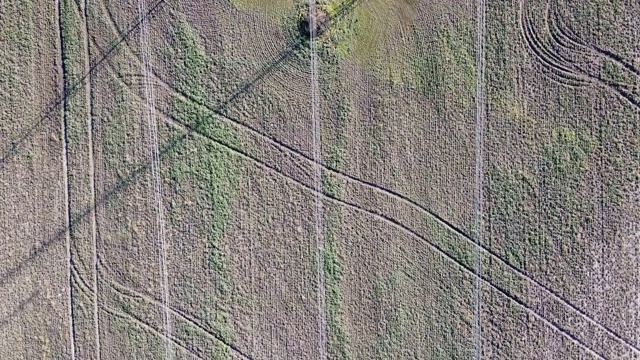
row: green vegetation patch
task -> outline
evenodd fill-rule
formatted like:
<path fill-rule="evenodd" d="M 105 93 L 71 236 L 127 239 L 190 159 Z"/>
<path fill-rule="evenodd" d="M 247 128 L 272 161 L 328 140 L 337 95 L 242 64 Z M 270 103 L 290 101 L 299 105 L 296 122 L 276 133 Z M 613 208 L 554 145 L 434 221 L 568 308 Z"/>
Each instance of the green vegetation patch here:
<path fill-rule="evenodd" d="M 199 138 L 188 138 L 172 152 L 174 163 L 169 171 L 171 179 L 176 187 L 190 179 L 197 179 L 194 185 L 205 192 L 206 197 L 199 199 L 205 209 L 213 209 L 216 215 L 211 219 L 210 236 L 212 250 L 210 264 L 213 269 L 221 271 L 224 267 L 223 255 L 219 253 L 219 240 L 229 217 L 229 212 L 236 195 L 239 172 L 239 158 L 219 144 Z M 198 99 L 205 101 L 208 97 L 205 91 L 206 71 L 211 60 L 205 52 L 198 36 L 185 21 L 179 21 L 175 31 L 176 44 L 172 54 L 172 59 L 175 66 L 174 72 L 178 88 Z M 219 118 L 204 108 L 192 103 L 176 99 L 172 110 L 178 121 L 194 126 L 198 131 L 217 139 L 222 139 L 226 143 L 236 146 L 240 145 L 239 135 Z"/>
<path fill-rule="evenodd" d="M 339 242 L 339 236 L 342 219 L 341 207 L 333 203 L 327 203 L 326 210 L 324 260 L 323 264 L 325 281 L 328 342 L 329 358 L 343 360 L 352 358 L 348 349 L 348 339 L 344 324 L 342 306 L 343 300 L 342 285 L 342 271 Z M 336 110 L 337 128 L 335 139 L 331 139 L 332 145 L 326 162 L 332 167 L 340 170 L 343 166 L 346 141 L 345 133 L 350 111 L 350 105 L 347 97 L 341 97 L 337 103 Z M 342 187 L 336 180 L 329 176 L 322 176 L 323 189 L 334 197 L 340 198 L 342 191 Z"/>
<path fill-rule="evenodd" d="M 132 158 L 129 154 L 129 149 L 135 147 L 134 141 L 135 137 L 129 135 L 132 130 L 132 124 L 135 124 L 135 117 L 138 113 L 134 109 L 134 103 L 125 86 L 113 78 L 109 78 L 106 82 L 106 87 L 110 93 L 114 96 L 113 106 L 103 110 L 102 117 L 107 118 L 109 122 L 109 126 L 105 127 L 104 133 L 102 137 L 102 146 L 104 150 L 106 164 L 108 168 L 116 172 L 117 182 L 123 182 L 127 180 L 129 175 L 130 170 L 134 164 Z"/>
<path fill-rule="evenodd" d="M 33 17 L 36 11 L 34 2 L 29 0 L 22 0 L 14 2 L 0 2 L 0 50 L 2 54 L 0 58 L 0 101 L 11 106 L 0 107 L 0 129 L 8 129 L 10 133 L 12 129 L 20 125 L 20 122 L 7 120 L 15 120 L 17 116 L 23 116 L 22 112 L 29 111 L 28 105 L 31 100 L 33 92 L 30 88 L 34 75 L 29 71 L 31 66 L 30 60 L 35 58 L 35 54 L 37 42 L 35 38 L 35 28 Z"/>
<path fill-rule="evenodd" d="M 578 234 L 590 220 L 592 208 L 588 201 L 584 201 L 585 177 L 594 146 L 593 141 L 584 134 L 565 127 L 553 131 L 549 142 L 543 146 L 541 153 L 541 168 L 538 175 L 525 169 L 516 170 L 506 167 L 497 167 L 491 170 L 489 196 L 491 200 L 490 215 L 494 227 L 501 236 L 507 261 L 520 268 L 535 266 L 541 261 L 549 261 L 549 255 L 557 251 L 556 245 L 563 254 L 573 253 L 578 241 Z M 540 212 L 541 218 L 532 215 L 534 210 Z M 534 260 L 533 264 L 526 263 Z"/>
<path fill-rule="evenodd" d="M 233 336 L 230 326 L 229 306 L 234 300 L 235 294 L 227 258 L 221 243 L 237 195 L 240 172 L 240 158 L 219 144 L 203 138 L 189 136 L 179 142 L 174 139 L 176 145 L 167 155 L 168 166 L 164 170 L 170 186 L 178 193 L 188 192 L 187 196 L 193 203 L 191 208 L 199 209 L 208 230 L 208 245 L 209 251 L 207 265 L 217 276 L 217 289 L 206 301 L 208 307 L 203 316 L 210 328 L 227 341 L 231 341 Z M 203 102 L 210 102 L 208 70 L 215 61 L 205 53 L 199 35 L 180 17 L 174 30 L 175 44 L 169 53 L 178 89 Z M 172 112 L 177 121 L 193 126 L 197 131 L 222 142 L 237 147 L 241 146 L 239 134 L 222 120 L 203 107 L 176 97 L 172 105 Z M 186 209 L 170 206 L 170 217 L 172 222 L 184 220 Z M 216 358 L 230 358 L 231 355 L 226 347 L 222 346 L 216 349 Z"/>
<path fill-rule="evenodd" d="M 351 359 L 348 349 L 348 340 L 346 331 L 344 325 L 342 309 L 343 295 L 341 290 L 343 273 L 340 262 L 340 254 L 337 242 L 337 234 L 340 221 L 340 214 L 339 210 L 333 206 L 328 209 L 329 220 L 326 225 L 324 256 L 324 268 L 326 292 L 326 302 L 328 342 L 328 349 L 330 358 L 335 359 Z"/>
<path fill-rule="evenodd" d="M 632 77 L 625 73 L 625 71 L 615 62 L 607 58 L 604 59 L 602 72 L 605 80 L 614 83 L 619 84 L 623 84 L 627 82 L 627 79 L 632 79 Z"/>
<path fill-rule="evenodd" d="M 563 246 L 569 246 L 571 238 L 576 241 L 579 230 L 590 220 L 591 206 L 588 201 L 583 201 L 582 197 L 585 184 L 585 175 L 589 167 L 592 152 L 594 148 L 594 142 L 588 135 L 568 128 L 562 128 L 553 131 L 550 143 L 546 145 L 543 151 L 542 166 L 542 186 L 543 195 L 546 201 L 545 212 L 549 221 L 544 222 L 548 236 L 558 239 L 564 239 Z"/>
<path fill-rule="evenodd" d="M 332 21 L 330 28 L 326 35 L 327 39 L 326 44 L 332 47 L 340 55 L 364 63 L 372 61 L 378 54 L 386 52 L 391 44 L 392 36 L 403 30 L 410 28 L 415 11 L 416 0 L 369 0 L 358 4 L 348 10 L 346 14 L 340 16 L 336 21 Z M 319 3 L 322 10 L 329 14 L 330 18 L 335 19 L 346 0 L 320 0 Z"/>
<path fill-rule="evenodd" d="M 86 138 L 86 133 L 85 128 L 87 112 L 84 83 L 81 80 L 85 74 L 85 49 L 83 40 L 82 19 L 79 13 L 77 4 L 72 0 L 61 0 L 62 11 L 61 22 L 62 46 L 62 58 L 65 82 L 64 84 L 67 95 L 64 105 L 64 109 L 67 131 L 67 139 L 70 152 L 74 150 L 80 142 Z M 83 81 L 89 81 L 88 78 Z"/>
<path fill-rule="evenodd" d="M 410 330 L 408 316 L 409 314 L 403 301 L 405 297 L 404 291 L 406 288 L 404 273 L 400 272 L 396 272 L 389 277 L 378 280 L 374 285 L 373 289 L 374 299 L 376 304 L 375 308 L 383 310 L 381 319 L 382 333 L 378 335 L 374 348 L 375 359 L 386 359 L 395 358 L 403 352 L 402 343 L 403 338 L 407 336 L 406 332 Z"/>
<path fill-rule="evenodd" d="M 413 61 L 413 70 L 417 87 L 421 93 L 433 101 L 439 113 L 443 113 L 452 106 L 461 106 L 465 108 L 470 108 L 475 100 L 476 74 L 473 45 L 470 41 L 472 32 L 470 30 L 460 32 L 445 26 L 441 26 L 429 37 L 420 36 L 417 32 L 414 36 L 416 49 L 416 55 Z M 463 103 L 454 105 L 457 101 Z"/>

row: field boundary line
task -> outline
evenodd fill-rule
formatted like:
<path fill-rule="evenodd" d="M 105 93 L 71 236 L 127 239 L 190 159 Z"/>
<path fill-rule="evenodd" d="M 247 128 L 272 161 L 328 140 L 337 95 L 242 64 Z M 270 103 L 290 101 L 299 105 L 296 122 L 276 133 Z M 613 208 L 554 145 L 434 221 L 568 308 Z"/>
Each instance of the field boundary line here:
<path fill-rule="evenodd" d="M 310 54 L 311 98 L 312 142 L 313 149 L 314 185 L 314 209 L 316 240 L 316 248 L 317 276 L 318 280 L 317 289 L 318 313 L 319 349 L 319 355 L 320 359 L 327 359 L 327 331 L 326 308 L 326 295 L 324 271 L 324 244 L 323 223 L 322 184 L 321 180 L 322 174 L 321 165 L 321 140 L 319 112 L 318 108 L 319 98 L 317 40 L 316 18 L 317 12 L 316 0 L 309 0 L 309 9 L 308 13 Z"/>
<path fill-rule="evenodd" d="M 475 184 L 474 199 L 474 237 L 476 245 L 474 247 L 474 269 L 476 276 L 474 287 L 474 333 L 475 359 L 480 360 L 482 356 L 482 332 L 481 309 L 482 296 L 481 289 L 482 266 L 481 247 L 483 243 L 483 234 L 484 230 L 483 219 L 484 186 L 483 182 L 484 178 L 483 168 L 484 156 L 484 136 L 486 128 L 486 105 L 485 82 L 485 46 L 486 24 L 486 0 L 476 0 L 477 31 L 476 52 L 476 108 L 475 131 L 475 173 L 474 180 Z"/>
<path fill-rule="evenodd" d="M 145 0 L 137 0 L 140 23 L 140 37 L 141 53 L 143 60 L 143 68 L 145 95 L 146 104 L 145 111 L 149 133 L 150 150 L 154 203 L 155 207 L 159 257 L 159 263 L 161 288 L 163 305 L 163 316 L 164 330 L 168 340 L 171 336 L 172 332 L 171 325 L 171 318 L 168 310 L 169 302 L 169 290 L 167 268 L 167 255 L 165 233 L 165 227 L 163 207 L 164 207 L 161 178 L 160 177 L 160 166 L 158 144 L 158 135 L 155 100 L 154 95 L 153 84 L 150 80 L 150 73 L 152 72 L 151 57 L 149 46 L 149 34 L 147 18 L 144 12 L 146 7 Z M 174 355 L 171 341 L 165 341 L 167 359 L 172 360 Z"/>
<path fill-rule="evenodd" d="M 96 195 L 95 184 L 95 169 L 93 143 L 93 124 L 92 111 L 93 111 L 91 82 L 92 76 L 90 64 L 90 48 L 88 18 L 89 17 L 88 4 L 88 0 L 83 0 L 83 5 L 84 25 L 83 30 L 85 54 L 85 72 L 87 76 L 85 83 L 85 92 L 87 111 L 88 158 L 89 164 L 89 177 L 91 197 L 91 211 L 90 215 L 91 227 L 91 238 L 93 269 L 93 285 L 94 295 L 93 300 L 94 304 L 93 309 L 93 314 L 95 326 L 96 358 L 99 360 L 101 356 L 98 302 L 99 302 L 98 287 L 97 256 L 98 258 L 97 241 Z"/>
<path fill-rule="evenodd" d="M 71 210 L 70 205 L 68 169 L 69 156 L 68 142 L 67 105 L 68 103 L 65 97 L 61 109 L 60 117 L 61 123 L 61 135 L 62 151 L 61 155 L 64 193 L 64 215 L 66 228 L 64 233 L 67 259 L 68 299 L 68 313 L 71 360 L 75 360 L 75 328 L 73 306 L 72 273 L 71 272 L 72 263 L 71 240 Z M 60 50 L 60 64 L 57 69 L 60 71 L 62 86 L 62 94 L 66 93 L 67 83 L 67 71 L 64 59 L 64 38 L 62 22 L 63 8 L 62 0 L 57 0 L 58 34 L 58 38 Z"/>

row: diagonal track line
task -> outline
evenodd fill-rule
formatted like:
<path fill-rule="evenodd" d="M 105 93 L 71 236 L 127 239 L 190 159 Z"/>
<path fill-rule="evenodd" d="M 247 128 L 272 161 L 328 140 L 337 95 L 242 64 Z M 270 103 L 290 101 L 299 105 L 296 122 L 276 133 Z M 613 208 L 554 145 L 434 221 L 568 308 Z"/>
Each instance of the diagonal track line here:
<path fill-rule="evenodd" d="M 364 185 L 373 187 L 393 197 L 396 197 L 413 205 L 424 210 L 436 219 L 439 223 L 447 228 L 451 231 L 455 232 L 467 239 L 472 240 L 465 232 L 441 217 L 437 214 L 432 212 L 403 195 L 392 190 L 386 189 L 377 185 L 357 178 L 348 174 L 341 173 L 333 168 L 323 167 L 355 181 L 359 181 Z M 529 277 L 526 273 L 510 264 L 501 258 L 491 250 L 483 247 L 482 250 L 490 254 L 506 266 L 541 287 L 551 294 L 554 299 L 568 306 L 573 310 L 577 312 L 588 321 L 600 328 L 605 330 L 618 340 L 620 340 L 619 336 L 606 327 L 596 322 L 587 315 L 581 310 L 557 295 L 553 290 L 541 284 L 534 279 Z M 128 184 L 121 183 L 107 192 L 101 201 L 105 201 L 106 199 L 119 191 Z M 133 181 L 141 172 L 146 170 L 146 166 L 136 170 L 131 174 L 130 181 Z M 13 275 L 17 269 L 12 269 L 4 277 Z M 42 252 L 44 249 L 36 249 L 34 256 Z M 627 345 L 637 351 L 635 346 L 627 342 Z M 2 282 L 6 281 L 3 278 Z"/>
<path fill-rule="evenodd" d="M 636 353 L 640 352 L 635 345 L 622 337 L 610 328 L 596 321 L 583 311 L 567 300 L 562 297 L 550 288 L 507 261 L 494 251 L 483 244 L 477 244 L 482 253 L 493 258 L 500 264 L 515 272 L 520 276 L 528 280 L 546 292 L 556 301 L 576 312 L 581 317 L 613 338 L 629 347 Z M 360 184 L 366 187 L 383 193 L 395 199 L 405 203 L 429 216 L 446 229 L 461 236 L 470 243 L 476 245 L 474 237 L 436 213 L 404 195 L 392 190 L 349 174 L 327 165 L 321 164 L 323 169 L 346 179 Z M 183 100 L 199 106 L 215 114 L 255 136 L 263 139 L 284 150 L 313 163 L 313 158 L 299 151 L 269 135 L 263 133 L 239 120 L 231 118 L 217 110 L 208 106 L 201 101 L 179 91 L 173 90 L 177 96 Z M 194 131 L 198 131 L 197 127 L 191 129 Z"/>
<path fill-rule="evenodd" d="M 163 302 L 128 287 L 114 280 L 104 280 L 109 278 L 109 273 L 114 274 L 112 270 L 100 260 L 99 267 L 99 271 L 103 272 L 101 279 L 107 286 L 120 296 L 130 298 L 136 301 L 141 300 L 160 307 L 164 307 Z M 252 360 L 251 356 L 243 352 L 240 348 L 229 342 L 219 335 L 208 329 L 196 319 L 182 310 L 176 309 L 169 306 L 168 309 L 174 315 L 182 319 L 189 324 L 202 332 L 210 339 L 220 343 L 229 348 L 245 360 Z M 170 333 L 168 337 L 165 333 L 159 331 L 152 326 L 141 320 L 136 318 L 137 321 L 144 324 L 145 328 L 153 329 L 153 334 L 171 342 L 188 351 L 193 355 L 200 358 L 178 340 L 180 339 Z M 78 269 L 74 266 L 73 273 L 75 282 L 79 287 L 81 292 L 84 292 L 87 296 L 91 296 L 93 291 L 89 286 Z M 128 311 L 120 311 L 120 315 L 133 316 Z M 103 304 L 99 305 L 103 310 L 108 308 Z M 115 312 L 116 310 L 110 309 Z"/>
<path fill-rule="evenodd" d="M 547 292 L 556 301 L 571 309 L 581 317 L 613 338 L 629 347 L 636 353 L 640 353 L 636 345 L 620 335 L 614 330 L 590 317 L 586 312 L 561 296 L 554 290 L 532 277 L 523 270 L 513 265 L 490 248 L 483 244 L 477 244 L 483 253 L 495 259 L 503 265 Z M 386 194 L 391 197 L 407 204 L 431 217 L 447 229 L 461 236 L 472 244 L 476 244 L 474 237 L 459 227 L 423 205 L 396 191 L 358 177 L 325 164 L 320 164 L 323 169 L 340 176 L 350 181 L 359 183 L 367 187 Z M 294 155 L 305 159 L 312 164 L 313 158 L 270 135 L 264 133 L 250 125 L 229 116 L 219 110 L 204 103 L 203 101 L 171 87 L 156 77 L 160 84 L 184 101 L 200 106 L 241 129 L 253 135 L 269 142 L 283 150 L 287 151 Z"/>
<path fill-rule="evenodd" d="M 128 26 L 119 36 L 112 41 L 110 46 L 105 49 L 97 60 L 90 62 L 90 66 L 89 71 L 82 76 L 79 80 L 65 88 L 60 96 L 52 100 L 43 111 L 43 115 L 33 123 L 31 127 L 15 140 L 10 141 L 10 147 L 0 159 L 0 169 L 4 169 L 9 160 L 16 155 L 19 147 L 26 141 L 34 135 L 35 130 L 58 111 L 64 105 L 68 98 L 78 92 L 93 73 L 116 53 L 122 43 L 138 29 L 141 23 L 139 19 Z M 146 19 L 153 15 L 168 0 L 156 0 L 141 18 Z"/>
<path fill-rule="evenodd" d="M 495 259 L 503 265 L 547 292 L 556 301 L 566 306 L 576 313 L 585 320 L 632 349 L 635 353 L 640 353 L 638 347 L 609 327 L 591 318 L 587 313 L 559 294 L 553 289 L 532 277 L 528 273 L 514 265 L 483 243 L 477 245 L 483 253 Z M 406 204 L 431 217 L 448 230 L 461 236 L 471 243 L 476 244 L 474 236 L 425 206 L 397 191 L 358 177 L 326 164 L 320 164 L 323 169 L 351 181 L 359 183 L 366 187 L 383 193 Z M 286 151 L 313 164 L 313 158 L 272 136 L 262 132 L 251 125 L 229 116 L 217 109 L 209 106 L 200 100 L 178 90 L 171 88 L 168 84 L 159 83 L 173 92 L 184 101 L 200 106 L 252 135 L 269 142 L 281 149 Z"/>

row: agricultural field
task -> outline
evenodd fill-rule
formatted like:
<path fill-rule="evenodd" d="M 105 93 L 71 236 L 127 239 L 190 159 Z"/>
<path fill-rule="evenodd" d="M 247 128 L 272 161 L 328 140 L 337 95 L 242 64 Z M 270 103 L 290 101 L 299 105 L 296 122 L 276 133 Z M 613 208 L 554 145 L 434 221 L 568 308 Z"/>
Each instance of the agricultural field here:
<path fill-rule="evenodd" d="M 640 359 L 640 3 L 620 0 L 235 0 L 3 0 L 0 11 L 0 359 Z"/>

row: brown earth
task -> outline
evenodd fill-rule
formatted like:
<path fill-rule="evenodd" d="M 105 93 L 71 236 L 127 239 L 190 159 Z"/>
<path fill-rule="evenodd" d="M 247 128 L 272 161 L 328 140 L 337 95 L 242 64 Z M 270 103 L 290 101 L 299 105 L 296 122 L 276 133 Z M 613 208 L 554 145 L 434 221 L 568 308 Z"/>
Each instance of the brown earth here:
<path fill-rule="evenodd" d="M 269 7 L 246 0 L 85 2 L 36 3 L 25 0 L 1 3 L 0 120 L 0 202 L 3 246 L 0 303 L 0 358 L 236 358 L 240 359 L 373 358 L 465 359 L 470 358 L 638 358 L 638 251 L 640 73 L 637 5 L 588 1 L 577 4 L 558 0 L 484 1 L 449 4 L 423 0 L 318 1 L 318 11 L 331 20 L 317 40 L 320 135 L 320 179 L 315 179 L 311 100 L 312 79 L 308 41 L 297 31 L 307 2 L 275 2 Z M 320 217 L 315 217 L 317 188 L 321 189 Z"/>

